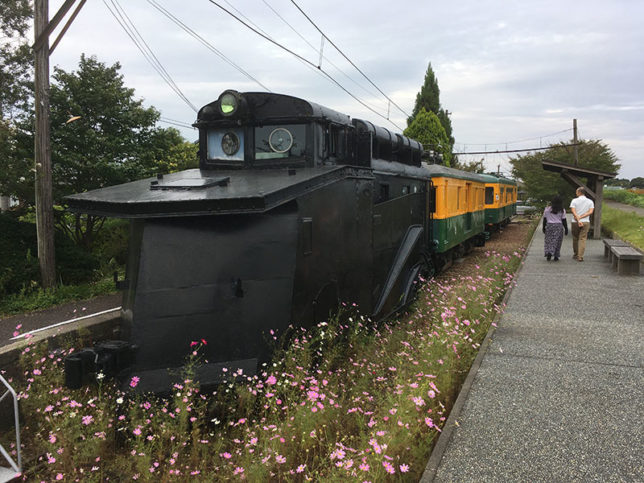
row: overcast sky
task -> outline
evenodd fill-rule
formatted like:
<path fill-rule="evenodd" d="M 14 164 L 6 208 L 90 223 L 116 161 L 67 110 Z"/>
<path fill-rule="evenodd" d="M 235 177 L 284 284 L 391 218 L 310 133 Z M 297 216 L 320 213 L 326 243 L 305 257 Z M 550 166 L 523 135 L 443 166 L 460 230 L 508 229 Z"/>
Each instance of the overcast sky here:
<path fill-rule="evenodd" d="M 326 41 L 322 68 L 371 109 L 366 108 L 312 67 L 254 33 L 207 0 L 109 0 L 89 0 L 51 57 L 51 65 L 75 71 L 82 52 L 110 65 L 120 61 L 127 86 L 135 89 L 137 96 L 160 111 L 163 119 L 190 124 L 197 118 L 194 110 L 174 92 L 144 57 L 107 8 L 124 12 L 186 98 L 197 108 L 216 99 L 223 90 L 265 91 L 294 95 L 399 132 L 411 111 L 430 61 L 439 82 L 442 106 L 451 113 L 456 152 L 463 152 L 534 148 L 572 139 L 573 118 L 577 119 L 581 139 L 601 139 L 613 150 L 622 166 L 618 177 L 631 178 L 644 175 L 644 27 L 644 2 L 637 0 L 534 1 L 468 0 L 458 1 L 296 0 L 298 5 L 343 53 L 404 112 L 392 105 Z M 268 36 L 318 66 L 321 35 L 290 0 L 215 0 L 224 7 L 245 18 Z M 510 172 L 506 154 L 460 156 L 465 161 L 484 159 L 486 169 Z M 164 16 L 152 3 L 162 7 L 205 40 L 209 48 Z M 64 0 L 50 0 L 50 17 L 57 11 Z M 196 138 L 196 130 L 179 128 L 188 141 Z M 235 68 L 211 50 L 217 50 L 240 68 Z"/>

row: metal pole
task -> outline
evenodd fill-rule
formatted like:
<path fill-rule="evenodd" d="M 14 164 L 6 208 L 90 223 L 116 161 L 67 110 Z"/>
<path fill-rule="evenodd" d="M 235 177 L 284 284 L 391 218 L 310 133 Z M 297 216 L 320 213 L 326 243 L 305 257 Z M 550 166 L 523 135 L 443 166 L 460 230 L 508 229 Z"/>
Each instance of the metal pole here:
<path fill-rule="evenodd" d="M 46 35 L 44 39 L 40 36 L 48 26 L 48 0 L 34 0 L 34 24 L 35 40 L 42 39 L 39 46 L 35 50 L 35 191 L 38 256 L 40 266 L 42 286 L 47 289 L 54 286 L 56 281 L 55 266 L 53 199 L 49 111 L 49 42 Z"/>

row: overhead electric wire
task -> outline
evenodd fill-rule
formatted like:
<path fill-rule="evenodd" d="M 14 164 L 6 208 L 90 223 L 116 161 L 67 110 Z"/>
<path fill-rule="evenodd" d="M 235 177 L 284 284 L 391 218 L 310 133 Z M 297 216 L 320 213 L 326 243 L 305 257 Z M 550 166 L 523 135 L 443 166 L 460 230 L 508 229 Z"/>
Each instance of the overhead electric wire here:
<path fill-rule="evenodd" d="M 160 12 L 194 38 L 203 44 L 207 48 L 218 56 L 223 60 L 241 73 L 250 80 L 256 83 L 268 92 L 272 92 L 272 91 L 249 73 L 242 68 L 206 40 L 171 13 L 163 7 L 158 4 L 153 0 L 148 0 L 148 2 Z"/>
<path fill-rule="evenodd" d="M 190 124 L 190 123 L 173 119 L 164 117 L 160 117 L 158 121 L 162 122 L 180 127 L 196 129 L 195 127 Z"/>
<path fill-rule="evenodd" d="M 211 3 L 219 8 L 255 33 L 265 39 L 294 56 L 319 71 L 333 83 L 366 108 L 378 116 L 388 121 L 398 129 L 402 131 L 403 129 L 392 121 L 377 111 L 353 94 L 329 74 L 321 68 L 320 69 L 313 63 L 302 56 L 291 50 L 265 34 L 256 29 L 215 1 L 213 0 L 207 0 Z"/>
<path fill-rule="evenodd" d="M 543 147 L 523 149 L 507 150 L 486 151 L 474 152 L 454 152 L 451 154 L 460 155 L 470 155 L 493 154 L 501 154 L 508 153 L 527 152 L 534 151 L 547 150 L 552 149 L 552 145 L 548 147 Z M 566 144 L 558 145 L 558 147 L 568 147 L 577 146 L 582 143 L 570 144 Z"/>
<path fill-rule="evenodd" d="M 145 58 L 176 94 L 192 109 L 196 112 L 199 111 L 190 101 L 181 90 L 175 82 L 151 49 L 122 7 L 118 4 L 118 0 L 111 0 L 112 8 L 107 2 L 107 0 L 102 0 L 108 10 L 140 51 Z"/>
<path fill-rule="evenodd" d="M 324 38 L 328 40 L 331 44 L 353 67 L 374 87 L 393 105 L 397 108 L 404 114 L 408 117 L 412 117 L 399 106 L 382 91 L 360 68 L 344 54 L 344 53 L 315 23 L 299 6 L 294 0 L 291 0 L 291 2 L 302 14 L 320 33 Z"/>
<path fill-rule="evenodd" d="M 512 141 L 503 142 L 485 143 L 455 143 L 464 146 L 480 146 L 503 145 L 508 145 L 523 142 L 536 140 L 540 140 L 544 138 L 550 137 L 567 132 L 571 131 L 574 129 L 572 128 L 567 129 L 550 134 L 528 138 Z"/>
<path fill-rule="evenodd" d="M 318 48 L 312 44 L 294 27 L 276 10 L 266 0 L 262 0 L 265 5 L 284 23 L 303 41 L 308 45 L 315 51 L 318 52 Z M 335 64 L 327 57 L 322 54 L 322 58 L 350 81 L 354 83 L 357 87 L 361 89 L 366 93 L 374 97 L 374 93 L 367 90 L 364 86 L 360 84 L 352 78 L 339 67 Z M 225 0 L 228 5 L 230 3 L 226 0 Z M 318 66 L 319 68 L 322 66 Z"/>

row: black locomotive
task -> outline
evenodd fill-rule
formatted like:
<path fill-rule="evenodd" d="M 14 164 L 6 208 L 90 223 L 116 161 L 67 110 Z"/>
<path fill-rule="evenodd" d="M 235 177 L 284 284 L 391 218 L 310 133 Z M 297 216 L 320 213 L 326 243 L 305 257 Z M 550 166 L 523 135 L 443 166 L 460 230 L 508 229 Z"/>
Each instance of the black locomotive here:
<path fill-rule="evenodd" d="M 484 243 L 484 195 L 486 179 L 477 175 L 421 162 L 423 151 L 419 142 L 296 97 L 265 93 L 240 93 L 230 90 L 200 110 L 195 125 L 199 131 L 199 168 L 70 196 L 66 199 L 72 211 L 131 219 L 130 245 L 122 312 L 122 345 L 111 345 L 113 353 L 135 348 L 131 358 L 121 356 L 128 374 L 139 375 L 142 389 L 157 390 L 170 385 L 172 369 L 182 365 L 191 341 L 205 339 L 207 364 L 200 368 L 199 378 L 205 383 L 219 380 L 223 366 L 253 374 L 266 351 L 265 336 L 269 329 L 283 331 L 291 324 L 308 326 L 327 319 L 340 302 L 356 303 L 362 312 L 381 319 L 409 302 L 420 274 L 433 272 L 473 245 Z M 84 371 L 78 361 L 70 364 L 70 374 Z"/>

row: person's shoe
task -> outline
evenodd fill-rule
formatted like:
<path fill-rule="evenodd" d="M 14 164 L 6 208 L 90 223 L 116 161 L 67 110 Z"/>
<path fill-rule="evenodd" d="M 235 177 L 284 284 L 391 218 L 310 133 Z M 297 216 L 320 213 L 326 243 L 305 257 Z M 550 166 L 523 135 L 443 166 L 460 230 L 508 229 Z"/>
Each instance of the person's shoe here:
<path fill-rule="evenodd" d="M 554 257 L 554 261 L 556 262 L 560 260 L 559 259 L 558 257 Z"/>
<path fill-rule="evenodd" d="M 549 253 L 546 255 L 547 261 L 550 261 L 551 259 L 551 254 Z"/>
<path fill-rule="evenodd" d="M 578 256 L 577 255 L 573 255 L 572 257 L 574 260 L 578 260 Z"/>
<path fill-rule="evenodd" d="M 579 258 L 579 257 L 575 259 L 579 262 L 583 262 L 584 261 L 583 258 Z"/>

